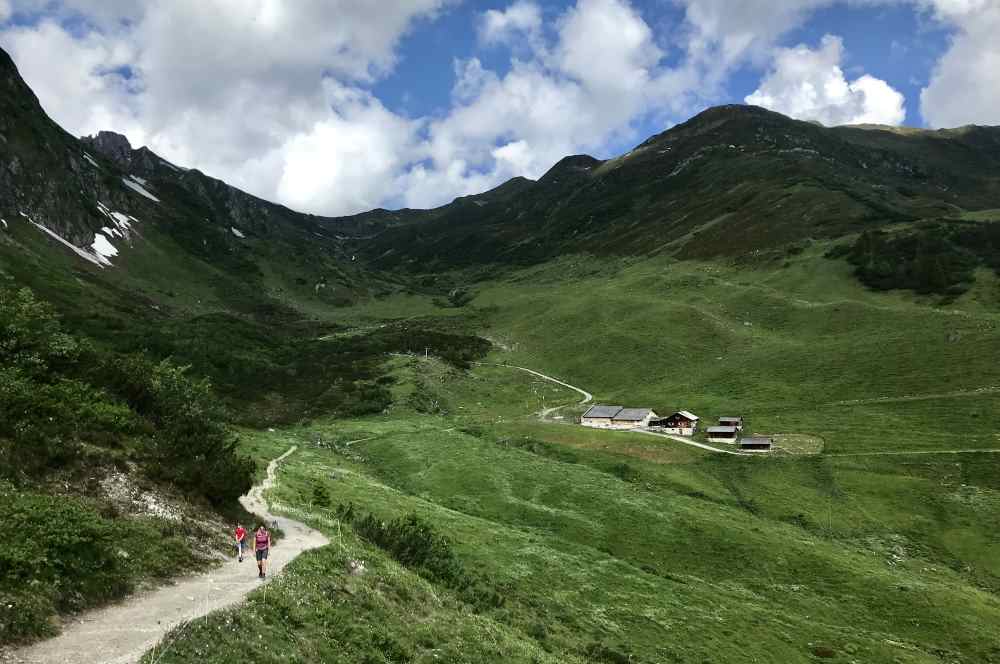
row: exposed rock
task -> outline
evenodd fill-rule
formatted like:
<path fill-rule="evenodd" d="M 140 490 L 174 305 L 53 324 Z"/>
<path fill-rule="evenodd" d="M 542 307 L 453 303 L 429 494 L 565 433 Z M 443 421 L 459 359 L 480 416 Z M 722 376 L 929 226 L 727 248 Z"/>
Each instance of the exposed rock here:
<path fill-rule="evenodd" d="M 129 141 L 124 135 L 109 131 L 102 130 L 95 136 L 81 138 L 82 142 L 108 158 L 125 170 L 129 170 L 133 157 L 133 150 Z"/>

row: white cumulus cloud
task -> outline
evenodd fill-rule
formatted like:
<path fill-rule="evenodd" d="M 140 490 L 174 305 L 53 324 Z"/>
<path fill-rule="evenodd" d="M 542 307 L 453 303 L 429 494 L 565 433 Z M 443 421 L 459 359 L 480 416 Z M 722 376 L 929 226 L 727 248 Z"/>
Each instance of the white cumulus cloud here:
<path fill-rule="evenodd" d="M 958 27 L 949 48 L 934 67 L 929 83 L 921 92 L 921 114 L 932 127 L 951 127 L 969 124 L 1000 124 L 1000 4 L 992 0 L 935 0 L 935 9 L 941 19 Z"/>
<path fill-rule="evenodd" d="M 836 0 L 673 0 L 683 11 L 677 23 L 649 25 L 632 0 L 577 0 L 566 9 L 553 9 L 537 0 L 517 0 L 479 13 L 473 28 L 491 56 L 507 48 L 510 61 L 493 70 L 475 53 L 456 61 L 453 91 L 440 110 L 416 119 L 394 112 L 374 96 L 375 84 L 393 74 L 403 37 L 457 4 L 460 0 L 303 0 L 293 3 L 271 0 L 0 0 L 0 22 L 13 11 L 24 17 L 46 17 L 26 25 L 0 24 L 0 45 L 9 50 L 49 113 L 75 135 L 116 129 L 174 162 L 201 169 L 255 194 L 315 213 L 342 214 L 377 206 L 429 206 L 494 186 L 517 174 L 535 178 L 567 153 L 598 152 L 644 137 L 635 128 L 650 123 L 665 125 L 726 99 L 726 83 L 740 66 L 763 70 L 763 79 L 746 101 L 828 124 L 856 122 L 900 123 L 905 114 L 903 97 L 887 82 L 865 75 L 848 79 L 842 68 L 843 45 L 832 36 L 815 47 L 775 48 L 781 37 Z M 937 126 L 999 119 L 998 0 L 849 0 L 852 5 L 908 4 L 956 30 L 949 50 L 936 67 L 920 100 L 924 117 Z"/>
<path fill-rule="evenodd" d="M 525 0 L 518 0 L 504 10 L 489 9 L 481 16 L 479 37 L 486 43 L 510 42 L 524 36 L 535 37 L 542 27 L 542 12 L 536 3 Z"/>
<path fill-rule="evenodd" d="M 843 55 L 843 45 L 840 38 L 826 34 L 816 50 L 804 45 L 777 50 L 772 67 L 757 89 L 745 98 L 746 103 L 762 106 L 799 119 L 815 120 L 827 125 L 868 123 L 900 125 L 906 117 L 904 96 L 882 80 L 865 74 L 852 81 L 847 80 L 840 66 Z"/>

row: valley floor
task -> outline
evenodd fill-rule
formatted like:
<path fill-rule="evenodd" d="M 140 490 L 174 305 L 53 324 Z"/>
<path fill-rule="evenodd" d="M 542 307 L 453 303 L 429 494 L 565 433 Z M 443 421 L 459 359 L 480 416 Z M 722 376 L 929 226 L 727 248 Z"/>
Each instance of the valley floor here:
<path fill-rule="evenodd" d="M 169 635 L 170 649 L 147 655 L 145 662 L 223 662 L 234 649 L 263 643 L 257 661 L 672 662 L 807 662 L 819 657 L 846 662 L 989 662 L 1000 653 L 1000 546 L 990 526 L 1000 514 L 999 460 L 992 454 L 843 458 L 823 456 L 757 458 L 725 456 L 633 434 L 592 430 L 538 421 L 537 411 L 578 400 L 578 394 L 535 376 L 487 365 L 465 373 L 416 357 L 394 359 L 398 404 L 415 385 L 434 390 L 440 413 L 419 413 L 399 405 L 383 416 L 323 422 L 269 433 L 245 431 L 248 449 L 261 456 L 299 445 L 270 495 L 274 509 L 324 532 L 334 544 L 301 556 L 266 592 L 254 592 L 243 607 L 213 614 Z M 414 514 L 430 531 L 447 539 L 459 577 L 441 575 L 431 563 L 408 557 L 389 540 L 372 538 L 365 514 L 386 525 Z M 348 574 L 349 560 L 365 560 L 365 574 Z"/>

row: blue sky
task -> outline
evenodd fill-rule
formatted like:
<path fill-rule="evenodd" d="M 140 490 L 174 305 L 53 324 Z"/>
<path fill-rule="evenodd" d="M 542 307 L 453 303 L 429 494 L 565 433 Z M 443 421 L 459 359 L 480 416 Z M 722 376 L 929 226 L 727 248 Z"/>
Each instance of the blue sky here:
<path fill-rule="evenodd" d="M 780 46 L 816 45 L 826 33 L 842 36 L 847 56 L 843 69 L 850 76 L 868 73 L 888 82 L 907 97 L 905 125 L 922 127 L 926 125 L 919 108 L 920 90 L 927 82 L 935 64 L 947 47 L 953 27 L 936 21 L 909 5 L 867 6 L 843 3 L 816 11 L 803 25 L 788 32 L 775 42 Z M 437 114 L 446 109 L 455 78 L 452 65 L 455 58 L 479 57 L 489 68 L 506 73 L 510 60 L 510 49 L 502 47 L 481 48 L 475 35 L 482 11 L 505 8 L 509 3 L 478 1 L 458 5 L 434 19 L 421 22 L 401 40 L 398 63 L 394 72 L 375 86 L 374 90 L 387 106 L 400 113 L 416 116 Z M 657 42 L 665 51 L 671 48 L 671 35 L 685 20 L 682 6 L 659 0 L 645 0 L 631 3 L 656 33 Z M 726 85 L 726 94 L 718 99 L 719 103 L 743 103 L 744 98 L 756 89 L 766 65 L 748 66 L 733 71 Z M 543 3 L 544 12 L 553 20 L 575 3 L 568 0 Z M 638 131 L 648 136 L 664 128 L 647 122 Z"/>
<path fill-rule="evenodd" d="M 174 0 L 0 0 L 0 43 L 13 57 L 51 116 L 76 135 L 110 128 L 178 163 L 199 168 L 254 193 L 308 211 L 337 215 L 376 207 L 429 206 L 492 187 L 515 175 L 538 177 L 562 155 L 583 152 L 609 158 L 711 105 L 750 101 L 795 117 L 831 124 L 862 122 L 932 127 L 1000 123 L 1000 72 L 989 63 L 1000 59 L 1000 3 L 995 0 L 609 0 L 382 0 L 378 3 L 356 0 Z"/>

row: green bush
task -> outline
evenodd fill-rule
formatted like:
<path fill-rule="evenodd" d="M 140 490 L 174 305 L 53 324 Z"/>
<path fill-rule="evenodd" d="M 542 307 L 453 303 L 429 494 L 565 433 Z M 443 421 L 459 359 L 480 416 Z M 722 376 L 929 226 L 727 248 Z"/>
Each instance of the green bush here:
<path fill-rule="evenodd" d="M 0 621 L 0 642 L 45 635 L 49 630 L 47 618 L 55 611 L 72 611 L 119 597 L 132 587 L 122 567 L 122 559 L 115 551 L 116 532 L 113 523 L 76 501 L 60 497 L 19 493 L 9 488 L 0 489 L 0 512 L 5 515 L 5 527 L 12 535 L 0 549 L 0 594 L 8 595 L 18 605 L 18 616 L 4 616 Z"/>
<path fill-rule="evenodd" d="M 434 579 L 449 582 L 454 582 L 460 579 L 463 574 L 462 565 L 453 552 L 449 541 L 437 532 L 430 524 L 414 514 L 388 522 L 382 521 L 374 515 L 370 514 L 354 524 L 355 528 L 361 536 L 388 552 L 402 564 L 422 571 Z"/>
<path fill-rule="evenodd" d="M 214 503 L 221 504 L 234 500 L 248 491 L 252 484 L 254 465 L 251 459 L 237 453 L 238 439 L 229 434 L 223 422 L 221 407 L 207 380 L 195 380 L 187 376 L 188 368 L 176 366 L 165 360 L 155 364 L 141 357 L 132 357 L 120 362 L 111 362 L 107 368 L 118 388 L 126 391 L 130 406 L 152 424 L 150 435 L 146 439 L 149 447 L 146 462 L 147 472 L 155 479 L 171 482 L 180 487 L 199 492 Z"/>
<path fill-rule="evenodd" d="M 956 224 L 929 224 L 908 231 L 892 234 L 881 231 L 866 231 L 850 246 L 837 246 L 827 253 L 828 258 L 846 257 L 855 267 L 856 276 L 869 287 L 876 290 L 905 289 L 924 294 L 958 295 L 967 290 L 974 278 L 972 273 L 979 265 L 985 265 L 1000 273 L 1000 223 Z"/>
<path fill-rule="evenodd" d="M 156 363 L 140 354 L 122 356 L 100 351 L 91 343 L 63 333 L 54 312 L 25 289 L 9 291 L 0 290 L 0 478 L 36 478 L 79 461 L 81 442 L 108 448 L 129 448 L 150 478 L 170 482 L 183 489 L 203 495 L 215 504 L 231 501 L 250 489 L 254 463 L 236 452 L 237 441 L 224 426 L 223 412 L 208 382 L 188 377 L 187 370 L 166 360 Z"/>
<path fill-rule="evenodd" d="M 328 508 L 331 504 L 331 499 L 328 492 L 324 486 L 318 484 L 313 487 L 312 494 L 312 505 L 322 508 Z"/>
<path fill-rule="evenodd" d="M 50 596 L 35 589 L 30 589 L 13 592 L 0 588 L 0 643 L 6 643 L 33 640 L 54 635 L 55 629 L 50 618 L 57 612 Z"/>
<path fill-rule="evenodd" d="M 79 611 L 124 597 L 142 578 L 167 578 L 198 563 L 185 538 L 191 532 L 177 532 L 182 525 L 160 519 L 122 519 L 113 513 L 105 514 L 98 508 L 79 498 L 46 495 L 0 483 L 0 511 L 5 517 L 4 527 L 12 534 L 0 549 L 0 644 L 35 639 L 55 633 L 52 618 L 55 614 Z"/>
<path fill-rule="evenodd" d="M 457 591 L 462 599 L 479 611 L 502 607 L 505 602 L 504 594 L 495 589 L 486 579 L 468 573 L 452 548 L 450 541 L 436 530 L 431 524 L 416 514 L 412 514 L 386 522 L 371 514 L 359 520 L 353 518 L 353 505 L 341 506 L 337 510 L 337 515 L 351 515 L 355 531 L 365 539 L 386 551 L 402 564 L 413 569 L 424 577 L 444 584 Z"/>

